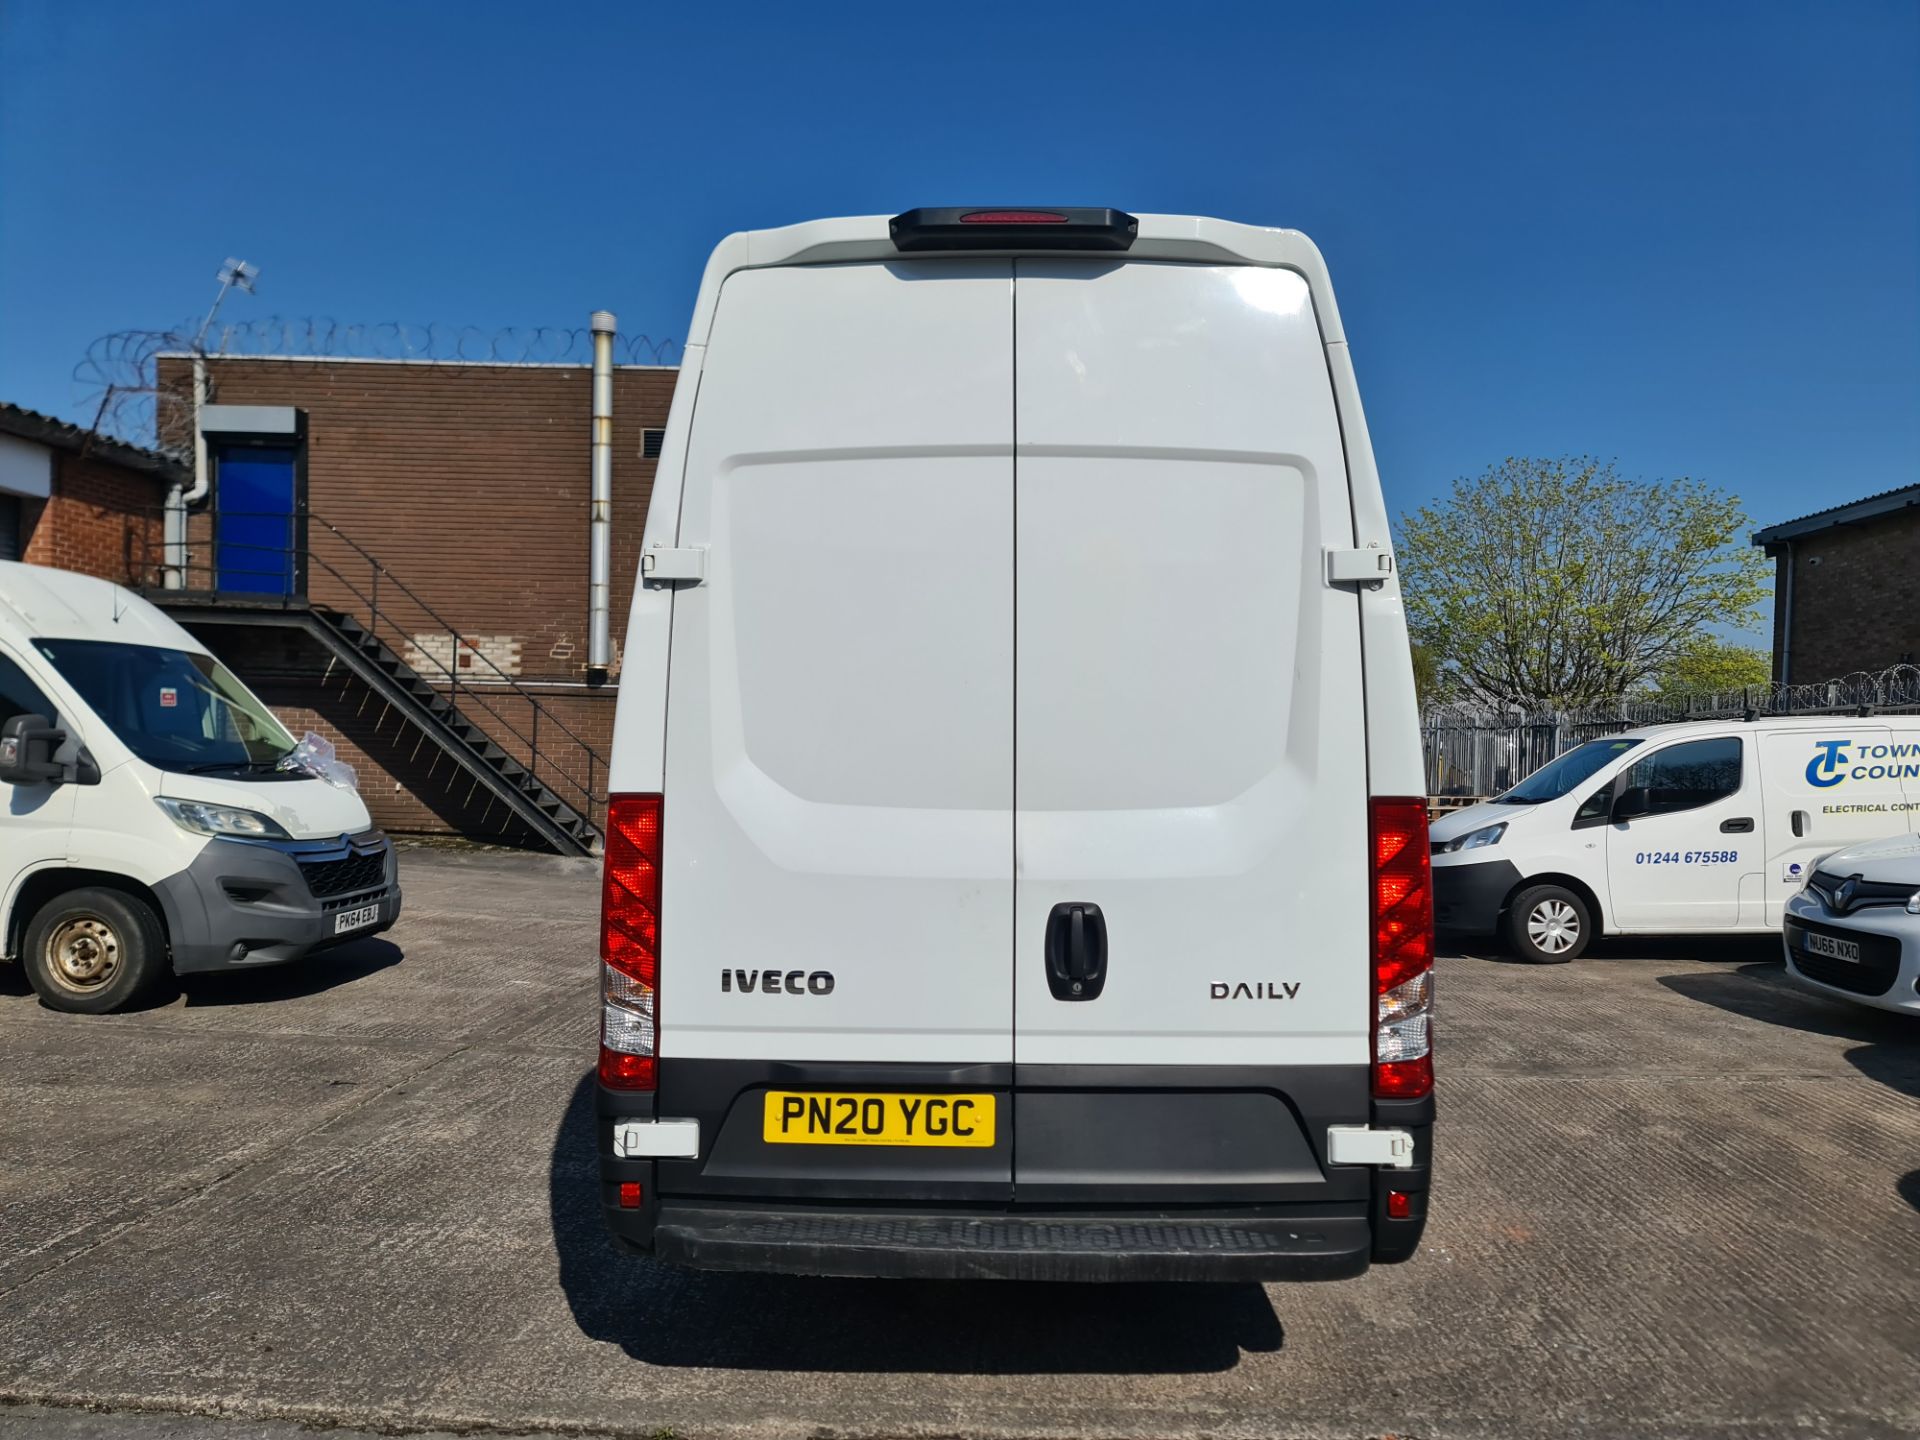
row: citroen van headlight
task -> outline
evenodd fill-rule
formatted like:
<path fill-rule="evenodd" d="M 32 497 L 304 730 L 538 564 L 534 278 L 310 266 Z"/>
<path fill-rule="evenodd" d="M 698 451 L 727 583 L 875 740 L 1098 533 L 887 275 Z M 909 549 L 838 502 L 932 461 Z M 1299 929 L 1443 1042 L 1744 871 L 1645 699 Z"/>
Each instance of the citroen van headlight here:
<path fill-rule="evenodd" d="M 1437 853 L 1447 853 L 1496 845 L 1503 836 L 1507 828 L 1507 822 L 1501 822 L 1469 832 L 1450 841 L 1440 842 L 1431 847 Z"/>
<path fill-rule="evenodd" d="M 255 811 L 163 796 L 155 797 L 155 803 L 185 830 L 206 836 L 266 839 L 290 839 L 288 832 L 272 818 Z"/>

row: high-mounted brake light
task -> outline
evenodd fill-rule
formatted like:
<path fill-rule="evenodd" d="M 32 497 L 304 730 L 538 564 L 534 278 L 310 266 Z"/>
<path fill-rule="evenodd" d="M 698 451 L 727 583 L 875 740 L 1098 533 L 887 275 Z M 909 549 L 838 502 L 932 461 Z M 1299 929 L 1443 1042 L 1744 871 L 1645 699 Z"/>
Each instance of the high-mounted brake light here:
<path fill-rule="evenodd" d="M 603 871 L 601 945 L 603 1002 L 599 1078 L 609 1088 L 646 1091 L 657 1087 L 657 1013 L 662 797 L 656 794 L 621 794 L 610 796 Z"/>
<path fill-rule="evenodd" d="M 916 208 L 895 217 L 888 224 L 896 248 L 903 252 L 977 250 L 1114 252 L 1129 249 L 1138 233 L 1138 221 L 1133 215 L 1107 208 L 1041 207 Z"/>
<path fill-rule="evenodd" d="M 1429 845 L 1425 803 L 1421 798 L 1374 797 L 1370 802 L 1372 966 L 1375 999 L 1373 1089 L 1379 1098 L 1421 1098 L 1432 1091 L 1431 1021 L 1434 924 Z"/>
<path fill-rule="evenodd" d="M 963 214 L 958 218 L 961 224 L 1033 225 L 1060 224 L 1068 223 L 1068 217 L 1063 213 L 1055 211 L 1020 210 L 983 210 Z"/>

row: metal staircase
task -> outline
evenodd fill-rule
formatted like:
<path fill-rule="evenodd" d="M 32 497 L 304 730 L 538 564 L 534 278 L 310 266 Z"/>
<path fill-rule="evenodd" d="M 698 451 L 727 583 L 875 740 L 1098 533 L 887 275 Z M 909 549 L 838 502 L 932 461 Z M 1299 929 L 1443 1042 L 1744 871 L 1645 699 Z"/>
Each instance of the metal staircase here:
<path fill-rule="evenodd" d="M 529 688 L 479 651 L 463 647 L 458 632 L 362 547 L 314 515 L 305 528 L 314 538 L 294 552 L 303 593 L 317 572 L 331 578 L 330 595 L 230 593 L 217 589 L 217 577 L 190 566 L 186 588 L 163 588 L 152 565 L 135 566 L 135 580 L 147 597 L 187 627 L 270 627 L 300 632 L 317 643 L 336 664 L 360 681 L 513 818 L 528 837 L 564 855 L 592 855 L 601 836 L 591 817 L 606 762 Z M 398 606 L 450 639 L 448 659 L 422 651 L 393 611 Z M 488 691 L 526 709 L 524 729 L 488 698 Z M 383 631 L 433 667 L 424 675 L 383 637 Z M 346 567 L 342 555 L 366 565 L 366 585 Z M 479 672 L 461 675 L 463 658 Z"/>

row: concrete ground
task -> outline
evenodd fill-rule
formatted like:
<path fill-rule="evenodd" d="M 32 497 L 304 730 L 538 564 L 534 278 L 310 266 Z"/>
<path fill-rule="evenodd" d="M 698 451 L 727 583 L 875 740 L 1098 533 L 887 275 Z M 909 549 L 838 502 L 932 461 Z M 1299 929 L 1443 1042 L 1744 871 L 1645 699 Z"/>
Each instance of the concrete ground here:
<path fill-rule="evenodd" d="M 710 1436 L 1861 1436 L 1920 1432 L 1920 1026 L 1791 989 L 1770 943 L 1615 946 L 1572 966 L 1536 968 L 1460 954 L 1440 962 L 1441 1125 L 1434 1217 L 1417 1260 L 1336 1285 L 1290 1287 L 1089 1287 L 836 1281 L 692 1274 L 621 1257 L 605 1243 L 594 1208 L 588 1072 L 594 1046 L 595 873 L 587 862 L 421 851 L 406 856 L 407 914 L 395 932 L 294 969 L 204 980 L 142 1014 L 90 1019 L 46 1012 L 0 967 L 0 1402 L 0 1430 L 64 1440 L 290 1440 L 307 1424 L 354 1430 Z"/>

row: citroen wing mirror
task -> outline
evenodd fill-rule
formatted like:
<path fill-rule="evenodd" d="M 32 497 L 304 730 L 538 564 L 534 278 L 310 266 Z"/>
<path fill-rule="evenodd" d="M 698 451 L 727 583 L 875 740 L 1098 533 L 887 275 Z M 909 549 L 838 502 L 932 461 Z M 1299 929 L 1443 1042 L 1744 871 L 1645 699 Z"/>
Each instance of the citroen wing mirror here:
<path fill-rule="evenodd" d="M 45 716 L 24 712 L 9 718 L 0 729 L 0 782 L 18 785 L 53 783 L 62 779 L 65 767 L 53 759 L 53 753 L 67 738 L 65 732 L 52 724 Z"/>

